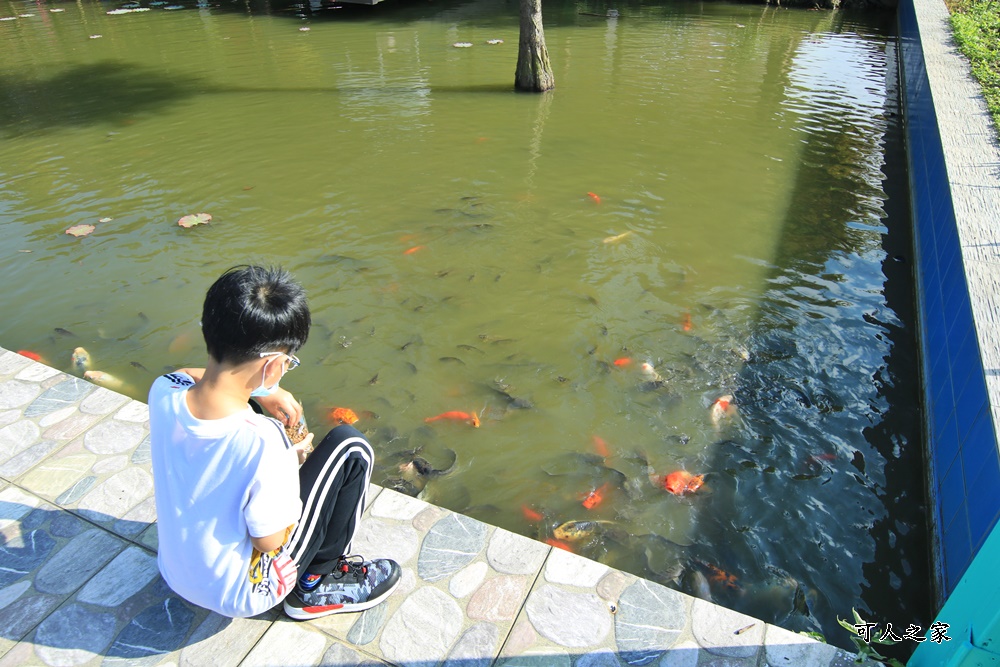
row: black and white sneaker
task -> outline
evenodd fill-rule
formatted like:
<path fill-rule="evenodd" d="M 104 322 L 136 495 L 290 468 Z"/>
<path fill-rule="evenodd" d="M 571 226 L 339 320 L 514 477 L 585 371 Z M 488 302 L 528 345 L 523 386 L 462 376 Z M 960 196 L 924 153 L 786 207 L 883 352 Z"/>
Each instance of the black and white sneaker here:
<path fill-rule="evenodd" d="M 375 606 L 387 598 L 399 584 L 402 569 L 395 561 L 388 559 L 365 561 L 359 556 L 341 557 L 335 571 L 322 577 L 321 581 L 308 591 L 299 586 L 285 598 L 283 607 L 286 614 L 295 620 L 305 620 L 337 613 L 359 612 Z"/>

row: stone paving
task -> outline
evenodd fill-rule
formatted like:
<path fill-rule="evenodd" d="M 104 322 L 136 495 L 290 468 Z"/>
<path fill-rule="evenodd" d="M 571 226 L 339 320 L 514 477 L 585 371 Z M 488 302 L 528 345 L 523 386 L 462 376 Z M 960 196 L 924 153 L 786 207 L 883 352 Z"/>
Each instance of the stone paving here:
<path fill-rule="evenodd" d="M 335 615 L 307 622 L 290 621 L 278 610 L 250 619 L 228 619 L 186 603 L 170 591 L 158 574 L 146 405 L 0 348 L 0 665 L 154 665 L 391 665 L 410 666 L 605 667 L 628 665 L 747 667 L 826 667 L 852 664 L 852 656 L 841 650 L 394 491 L 373 487 L 354 548 L 358 553 L 392 557 L 404 566 L 401 587 L 386 603 L 360 614 Z"/>

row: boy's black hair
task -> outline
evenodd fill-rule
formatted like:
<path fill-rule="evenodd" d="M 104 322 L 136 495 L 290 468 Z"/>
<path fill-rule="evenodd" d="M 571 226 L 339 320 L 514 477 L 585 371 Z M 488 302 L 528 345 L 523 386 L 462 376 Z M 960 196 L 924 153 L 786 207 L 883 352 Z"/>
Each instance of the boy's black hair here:
<path fill-rule="evenodd" d="M 311 317 L 304 290 L 287 271 L 278 267 L 244 266 L 232 267 L 218 278 L 209 289 L 204 300 L 202 319 L 202 329 L 208 352 L 215 361 L 238 364 L 258 358 L 261 352 L 284 351 L 292 355 L 306 343 L 311 323 Z"/>

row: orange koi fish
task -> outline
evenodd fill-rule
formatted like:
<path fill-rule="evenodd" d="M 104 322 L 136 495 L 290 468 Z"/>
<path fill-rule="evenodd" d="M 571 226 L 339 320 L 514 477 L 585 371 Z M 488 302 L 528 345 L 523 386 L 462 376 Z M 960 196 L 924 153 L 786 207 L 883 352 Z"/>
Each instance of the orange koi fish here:
<path fill-rule="evenodd" d="M 435 416 L 426 418 L 424 421 L 428 423 L 444 419 L 458 421 L 464 421 L 478 428 L 480 425 L 480 421 L 478 415 L 474 412 L 448 411 Z"/>
<path fill-rule="evenodd" d="M 332 421 L 338 424 L 348 424 L 348 425 L 356 423 L 359 419 L 358 415 L 351 409 L 338 407 L 331 410 L 329 416 Z"/>
<path fill-rule="evenodd" d="M 692 327 L 692 322 L 690 312 L 685 312 L 682 318 L 682 330 L 686 332 L 691 331 Z"/>
<path fill-rule="evenodd" d="M 597 204 L 601 204 L 601 200 L 600 198 L 596 193 L 587 191 L 587 195 Z"/>
<path fill-rule="evenodd" d="M 585 496 L 582 502 L 583 508 L 590 510 L 602 503 L 609 488 L 609 483 L 606 483 L 597 489 L 592 491 Z"/>
<path fill-rule="evenodd" d="M 681 496 L 694 493 L 702 487 L 704 482 L 704 475 L 698 475 L 696 476 L 684 470 L 677 470 L 668 474 L 664 480 L 664 488 L 671 493 L 675 495 Z"/>
<path fill-rule="evenodd" d="M 523 516 L 529 521 L 535 523 L 541 522 L 544 518 L 542 514 L 531 508 L 526 505 L 522 505 L 521 508 Z"/>
<path fill-rule="evenodd" d="M 39 362 L 43 361 L 41 355 L 35 352 L 27 350 L 18 350 L 17 353 L 18 354 L 33 360 L 34 361 Z"/>
<path fill-rule="evenodd" d="M 195 344 L 195 332 L 191 331 L 185 331 L 174 337 L 169 344 L 167 350 L 169 354 L 174 355 L 182 354 L 192 350 Z"/>
<path fill-rule="evenodd" d="M 570 545 L 563 541 L 552 538 L 546 538 L 545 543 L 551 546 L 567 551 L 572 552 Z"/>
<path fill-rule="evenodd" d="M 632 359 L 627 357 L 622 357 L 624 358 L 619 358 L 614 360 L 613 364 L 617 367 L 621 367 L 626 366 L 632 363 Z"/>
<path fill-rule="evenodd" d="M 427 247 L 423 245 L 418 245 L 409 248 L 403 252 L 404 255 L 410 255 L 415 253 Z"/>
<path fill-rule="evenodd" d="M 735 590 L 740 588 L 737 577 L 731 573 L 727 572 L 712 564 L 701 560 L 697 561 L 709 571 L 708 579 L 713 582 L 720 584 L 728 588 Z"/>
<path fill-rule="evenodd" d="M 596 453 L 603 458 L 606 458 L 610 455 L 608 445 L 600 436 L 594 435 L 593 438 L 593 442 L 595 453 Z"/>

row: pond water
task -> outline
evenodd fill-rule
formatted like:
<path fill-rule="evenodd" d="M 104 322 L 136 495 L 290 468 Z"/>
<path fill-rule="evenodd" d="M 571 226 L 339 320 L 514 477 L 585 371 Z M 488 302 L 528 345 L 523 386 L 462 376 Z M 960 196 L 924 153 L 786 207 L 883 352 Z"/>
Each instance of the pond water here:
<path fill-rule="evenodd" d="M 791 628 L 823 632 L 831 643 L 850 645 L 836 621 L 856 608 L 899 628 L 928 621 L 918 394 L 909 280 L 909 222 L 898 125 L 893 17 L 723 4 L 631 2 L 608 20 L 605 5 L 547 1 L 545 30 L 558 88 L 541 97 L 511 92 L 517 45 L 517 4 L 493 0 L 414 3 L 391 0 L 372 8 L 246 2 L 166 5 L 142 0 L 142 11 L 112 12 L 121 6 L 84 0 L 75 3 L 5 2 L 0 10 L 0 256 L 7 282 L 0 344 L 33 352 L 69 371 L 71 351 L 79 345 L 132 396 L 143 400 L 154 373 L 204 362 L 198 324 L 204 290 L 225 267 L 248 262 L 281 263 L 308 288 L 315 325 L 298 370 L 282 383 L 304 402 L 310 427 L 320 431 L 333 407 L 351 407 L 380 455 L 376 481 L 524 534 L 561 542 L 572 550 Z M 699 490 L 679 497 L 664 488 L 676 469 L 703 476 Z M 479 428 L 459 420 L 424 421 L 449 410 L 476 414 Z M 208 225 L 183 229 L 177 219 L 202 211 L 214 216 Z M 712 405 L 727 394 L 733 407 L 713 420 Z M 85 238 L 63 234 L 78 223 L 96 226 Z M 414 476 L 415 455 L 438 472 Z"/>

